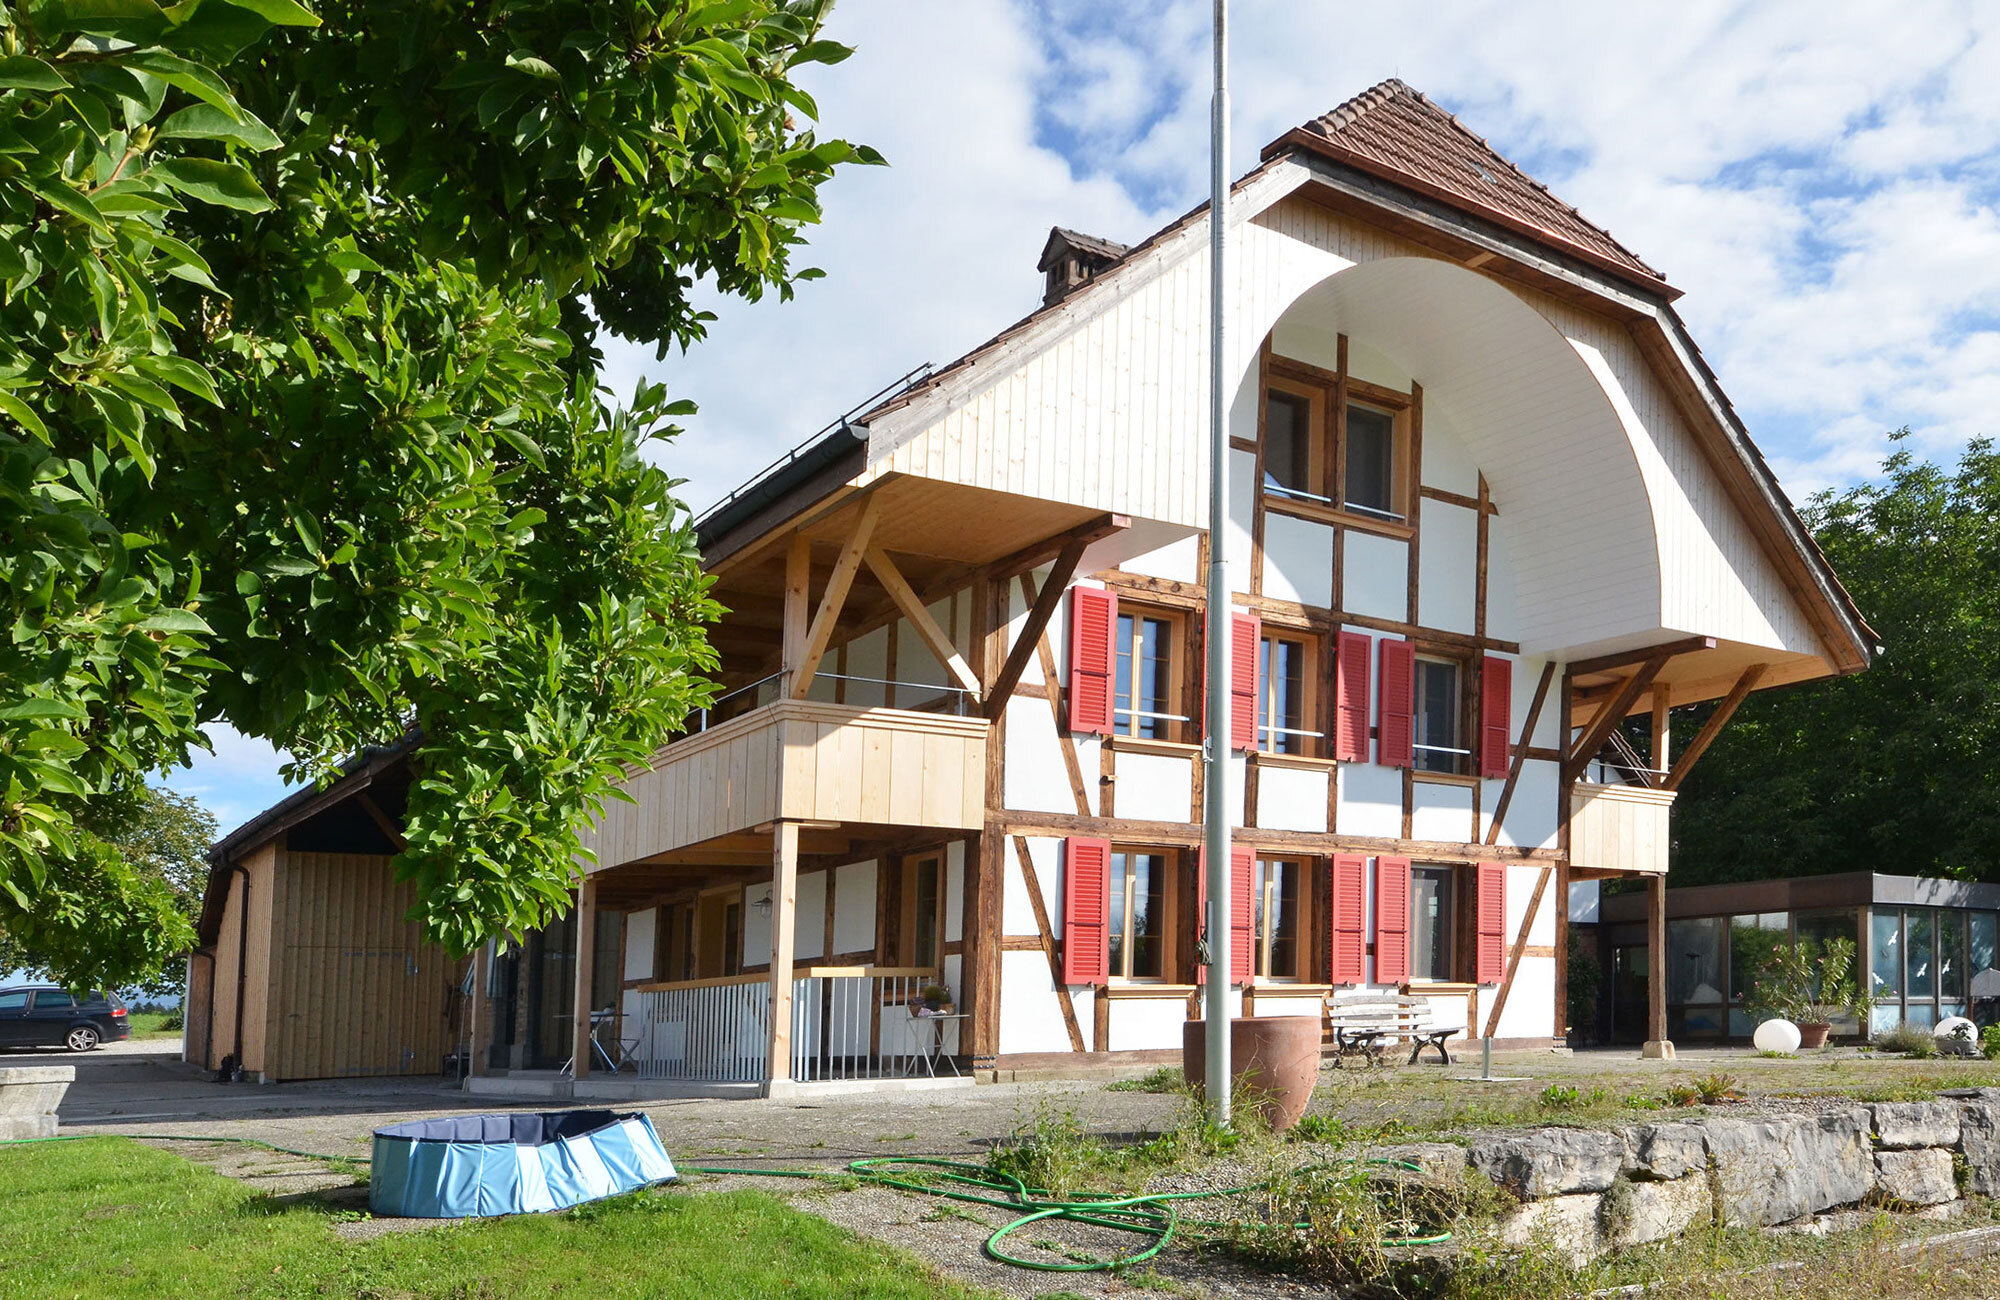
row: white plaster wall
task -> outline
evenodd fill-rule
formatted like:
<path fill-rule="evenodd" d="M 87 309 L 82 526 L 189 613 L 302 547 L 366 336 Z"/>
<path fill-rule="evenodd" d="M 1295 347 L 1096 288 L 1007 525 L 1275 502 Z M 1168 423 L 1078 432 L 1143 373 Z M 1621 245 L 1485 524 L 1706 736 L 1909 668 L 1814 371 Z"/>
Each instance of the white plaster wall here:
<path fill-rule="evenodd" d="M 1045 910 L 1057 937 L 1061 936 L 1064 920 L 1062 912 L 1063 878 L 1061 871 L 1061 839 L 1030 836 L 1026 842 L 1041 886 Z M 1039 930 L 1027 884 L 1020 870 L 1017 853 L 1011 849 L 1002 855 L 1004 881 L 1002 903 L 1002 935 L 1036 935 Z"/>
<path fill-rule="evenodd" d="M 1513 702 L 1510 720 L 1517 740 L 1533 703 L 1535 691 L 1546 663 L 1543 659 L 1523 658 L 1515 661 L 1513 676 Z M 1560 701 L 1561 675 L 1560 667 L 1552 679 L 1534 730 L 1530 737 L 1531 747 L 1554 749 L 1560 744 L 1562 730 Z"/>
<path fill-rule="evenodd" d="M 1004 806 L 1009 809 L 1075 814 L 1076 805 L 1061 747 L 1061 738 L 1046 700 L 1016 696 L 1008 702 L 1003 790 Z M 1085 780 L 1086 797 L 1094 811 L 1097 805 L 1098 740 L 1094 737 L 1076 736 L 1076 744 Z"/>
<path fill-rule="evenodd" d="M 827 871 L 817 871 L 802 874 L 797 878 L 794 947 L 794 961 L 820 960 L 825 957 L 825 915 Z"/>
<path fill-rule="evenodd" d="M 1419 582 L 1419 624 L 1423 627 L 1467 634 L 1474 634 L 1477 591 L 1477 512 L 1449 503 L 1425 498 L 1421 503 L 1422 537 L 1418 560 Z"/>
<path fill-rule="evenodd" d="M 1155 999 L 1114 999 L 1110 1007 L 1110 1045 L 1112 1050 L 1179 1049 L 1182 1045 L 1182 1028 L 1188 1018 L 1185 997 Z"/>
<path fill-rule="evenodd" d="M 1115 755 L 1117 776 L 1114 809 L 1119 818 L 1181 822 L 1190 820 L 1192 793 L 1192 762 L 1187 758 L 1131 752 L 1120 752 Z"/>
<path fill-rule="evenodd" d="M 1525 762 L 1497 842 L 1502 845 L 1535 848 L 1555 848 L 1558 818 L 1559 765 L 1548 760 L 1530 759 Z M 1503 780 L 1489 779 L 1483 783 L 1481 806 L 1482 833 L 1488 827 L 1505 784 Z"/>
<path fill-rule="evenodd" d="M 1348 368 L 1350 376 L 1372 384 L 1407 392 L 1416 378 L 1391 357 L 1376 347 L 1368 337 L 1350 337 L 1349 360 Z M 1326 355 L 1334 355 L 1329 349 Z"/>
<path fill-rule="evenodd" d="M 628 980 L 652 978 L 655 970 L 655 939 L 659 910 L 655 908 L 627 914 L 625 928 L 625 951 L 622 978 Z"/>
<path fill-rule="evenodd" d="M 1549 957 L 1523 955 L 1495 1036 L 1499 1038 L 1549 1038 L 1556 1033 L 1554 1004 L 1555 960 Z M 1484 1031 L 1484 1016 L 1488 1016 L 1498 986 L 1482 989 L 1480 1003 L 1482 1022 L 1478 1029 Z"/>
<path fill-rule="evenodd" d="M 1337 830 L 1342 835 L 1400 838 L 1402 827 L 1402 770 L 1369 764 L 1344 763 L 1339 766 L 1338 776 L 1340 801 Z"/>
<path fill-rule="evenodd" d="M 836 954 L 875 949 L 876 944 L 876 901 L 878 870 L 874 859 L 840 866 L 836 869 L 834 942 Z"/>
<path fill-rule="evenodd" d="M 1326 832 L 1327 785 L 1328 773 L 1320 771 L 1264 766 L 1259 772 L 1258 823 L 1263 828 L 1318 833 Z"/>
<path fill-rule="evenodd" d="M 1407 617 L 1408 544 L 1402 541 L 1349 530 L 1344 547 L 1343 604 L 1348 611 L 1359 615 L 1401 621 Z"/>
<path fill-rule="evenodd" d="M 966 845 L 962 842 L 954 842 L 946 847 L 945 878 L 945 914 L 944 941 L 948 943 L 963 940 L 964 885 L 966 860 Z"/>
<path fill-rule="evenodd" d="M 1229 824 L 1233 827 L 1245 825 L 1244 809 L 1245 805 L 1244 796 L 1247 771 L 1247 759 L 1241 752 L 1231 751 L 1228 763 L 1227 787 Z"/>
<path fill-rule="evenodd" d="M 1518 642 L 1521 636 L 1521 623 L 1516 588 L 1516 567 L 1514 563 L 1510 524 L 1504 510 L 1490 518 L 1488 528 L 1487 633 L 1494 639 Z"/>
<path fill-rule="evenodd" d="M 1322 1000 L 1319 996 L 1299 997 L 1286 997 L 1275 991 L 1281 986 L 1259 985 L 1255 1002 L 1255 1015 L 1259 1018 L 1299 1015 L 1321 1016 Z"/>
<path fill-rule="evenodd" d="M 1071 1052 L 1072 1048 L 1045 956 L 1035 951 L 1003 951 L 1000 955 L 1001 985 L 998 1051 L 1003 1054 L 1037 1052 Z M 1072 990 L 1080 1025 L 1091 1024 L 1092 995 L 1086 988 Z"/>
<path fill-rule="evenodd" d="M 759 902 L 768 903 L 772 895 L 772 885 L 768 882 L 745 887 L 743 894 L 743 921 L 742 928 L 743 950 L 742 962 L 745 967 L 768 963 L 771 957 L 771 915 Z"/>
<path fill-rule="evenodd" d="M 1263 574 L 1264 596 L 1327 609 L 1332 605 L 1332 575 L 1333 527 L 1272 512 L 1266 512 Z"/>
<path fill-rule="evenodd" d="M 1191 536 L 1133 558 L 1120 567 L 1127 571 L 1153 577 L 1188 583 L 1200 583 L 1204 578 L 1198 571 L 1198 536 Z"/>
<path fill-rule="evenodd" d="M 1229 454 L 1229 488 L 1228 541 L 1233 586 L 1247 587 L 1247 563 L 1251 554 L 1252 530 L 1256 481 L 1254 453 L 1232 450 Z M 1254 424 L 1250 436 L 1254 437 Z"/>
<path fill-rule="evenodd" d="M 1414 784 L 1412 807 L 1412 838 L 1416 840 L 1466 843 L 1475 840 L 1472 810 L 1473 790 L 1468 786 L 1432 784 L 1419 780 Z"/>

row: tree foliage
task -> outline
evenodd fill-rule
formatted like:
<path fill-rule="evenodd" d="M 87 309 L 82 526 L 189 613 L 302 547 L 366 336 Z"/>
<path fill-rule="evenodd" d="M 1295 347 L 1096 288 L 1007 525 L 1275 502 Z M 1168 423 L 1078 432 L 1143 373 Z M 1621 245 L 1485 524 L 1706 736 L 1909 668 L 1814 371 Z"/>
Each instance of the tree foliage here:
<path fill-rule="evenodd" d="M 1674 876 L 1678 884 L 1853 871 L 2000 880 L 2000 611 L 2000 455 L 1983 439 L 1973 443 L 1953 470 L 1918 460 L 1900 448 L 1887 459 L 1881 481 L 1814 497 L 1801 513 L 1885 647 L 1873 667 L 1853 677 L 1752 694 L 1693 771 L 1676 803 Z"/>
<path fill-rule="evenodd" d="M 416 882 L 426 932 L 452 949 L 540 923 L 566 903 L 579 829 L 628 764 L 645 758 L 706 693 L 703 623 L 715 613 L 672 482 L 639 455 L 685 408 L 647 384 L 620 410 L 600 399 L 591 312 L 621 334 L 686 345 L 707 326 L 688 294 L 698 278 L 751 299 L 813 273 L 791 262 L 833 168 L 873 154 L 798 126 L 816 111 L 791 72 L 847 53 L 818 36 L 826 0 L 494 0 L 428 5 L 362 0 L 308 10 L 289 0 L 39 0 L 0 8 L 0 563 L 7 590 L 0 672 L 0 922 L 19 935 L 57 924 L 67 899 L 124 900 L 145 951 L 48 953 L 66 978 L 125 984 L 190 935 L 132 891 L 118 847 L 91 829 L 91 807 L 142 774 L 183 762 L 205 723 L 223 721 L 295 754 L 294 776 L 329 777 L 346 753 L 418 731 L 402 873 Z"/>

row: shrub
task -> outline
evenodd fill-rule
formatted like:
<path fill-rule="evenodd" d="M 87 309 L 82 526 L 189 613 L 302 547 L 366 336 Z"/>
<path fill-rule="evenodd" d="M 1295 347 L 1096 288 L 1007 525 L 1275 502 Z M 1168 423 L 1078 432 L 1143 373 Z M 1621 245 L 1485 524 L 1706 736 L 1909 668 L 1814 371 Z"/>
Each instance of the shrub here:
<path fill-rule="evenodd" d="M 1162 1066 L 1138 1078 L 1121 1080 L 1105 1085 L 1107 1091 L 1165 1094 L 1181 1091 L 1185 1086 L 1182 1070 L 1171 1067 Z"/>
<path fill-rule="evenodd" d="M 1688 1107 L 1696 1104 L 1699 1098 L 1698 1089 L 1685 1084 L 1672 1084 L 1663 1091 L 1662 1100 L 1669 1107 Z"/>
<path fill-rule="evenodd" d="M 1104 1144 L 1088 1132 L 1072 1112 L 1043 1111 L 988 1153 L 986 1164 L 991 1170 L 1015 1176 L 1029 1187 L 1059 1196 L 1077 1192 L 1106 1171 L 1114 1162 Z"/>
<path fill-rule="evenodd" d="M 1711 1105 L 1740 1097 L 1737 1082 L 1732 1076 L 1722 1073 L 1713 1073 L 1695 1078 L 1693 1088 L 1701 1103 Z"/>
<path fill-rule="evenodd" d="M 160 1026 L 163 1031 L 182 1031 L 185 1027 L 184 1012 L 178 1008 L 167 1013 Z"/>
<path fill-rule="evenodd" d="M 1929 1059 L 1937 1056 L 1937 1047 L 1935 1039 L 1930 1031 L 1922 1027 L 1905 1023 L 1900 1023 L 1892 1028 L 1875 1035 L 1874 1046 L 1881 1052 L 1903 1053 L 1917 1059 Z"/>
<path fill-rule="evenodd" d="M 1980 1041 L 1982 1053 L 1989 1059 L 2000 1059 L 2000 1024 L 1987 1025 L 1981 1032 Z"/>

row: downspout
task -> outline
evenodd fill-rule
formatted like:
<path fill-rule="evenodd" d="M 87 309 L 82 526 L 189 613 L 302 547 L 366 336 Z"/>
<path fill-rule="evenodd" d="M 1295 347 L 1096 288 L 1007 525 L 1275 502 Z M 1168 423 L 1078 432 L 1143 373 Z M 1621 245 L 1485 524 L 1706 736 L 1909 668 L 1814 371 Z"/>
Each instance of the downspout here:
<path fill-rule="evenodd" d="M 232 874 L 241 876 L 243 889 L 239 920 L 239 944 L 236 980 L 237 984 L 232 1049 L 237 1059 L 236 1075 L 241 1076 L 244 1071 L 242 1032 L 247 981 L 247 939 L 250 896 L 250 877 L 246 867 L 237 862 L 230 867 Z"/>

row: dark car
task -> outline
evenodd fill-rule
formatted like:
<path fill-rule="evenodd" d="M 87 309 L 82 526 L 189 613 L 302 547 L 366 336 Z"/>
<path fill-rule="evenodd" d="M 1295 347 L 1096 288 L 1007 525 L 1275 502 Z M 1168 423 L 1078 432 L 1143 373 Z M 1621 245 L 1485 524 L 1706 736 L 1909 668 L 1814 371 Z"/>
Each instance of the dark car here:
<path fill-rule="evenodd" d="M 40 985 L 0 988 L 0 1047 L 17 1046 L 47 1047 L 64 1046 L 75 1052 L 90 1051 L 106 1041 L 124 1040 L 130 1036 L 127 1008 L 119 998 L 95 991 L 81 1002 L 65 989 Z"/>

